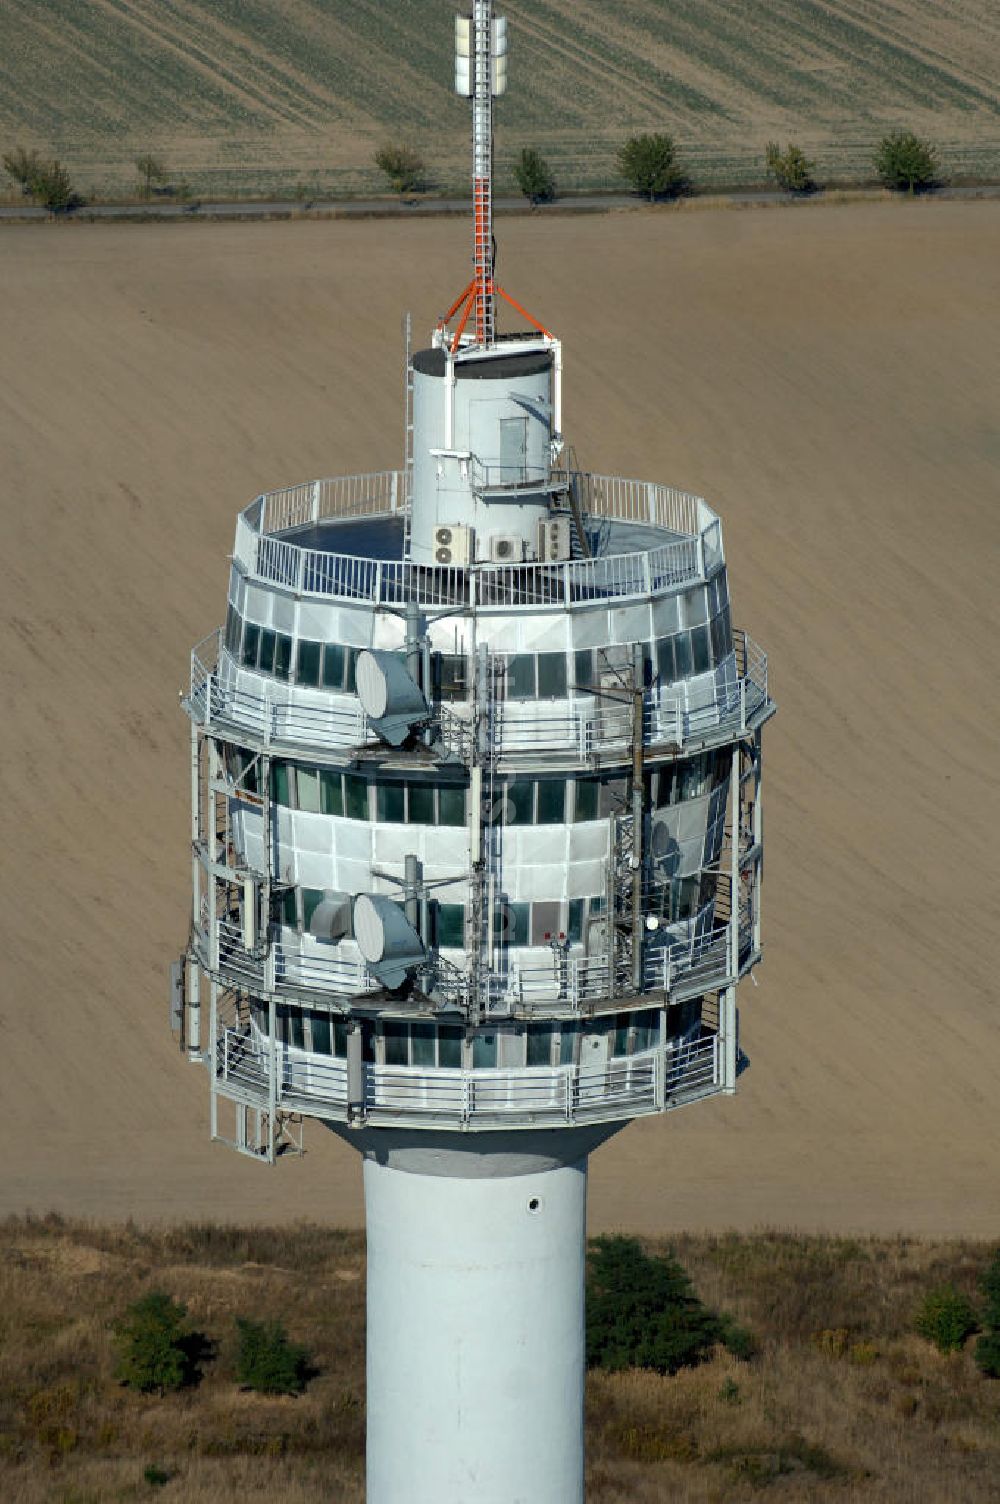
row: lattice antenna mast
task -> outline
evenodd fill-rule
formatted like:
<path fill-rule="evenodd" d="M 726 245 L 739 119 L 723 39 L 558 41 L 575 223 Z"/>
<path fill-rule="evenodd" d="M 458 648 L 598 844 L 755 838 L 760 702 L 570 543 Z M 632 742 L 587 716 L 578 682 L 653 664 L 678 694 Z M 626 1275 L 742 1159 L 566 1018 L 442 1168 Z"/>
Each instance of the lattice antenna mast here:
<path fill-rule="evenodd" d="M 456 92 L 472 100 L 474 244 L 473 262 L 474 268 L 472 306 L 474 310 L 475 343 L 483 348 L 495 343 L 495 302 L 492 198 L 493 150 L 492 102 L 494 96 L 505 92 L 507 71 L 507 41 L 506 18 L 494 16 L 492 0 L 474 0 L 472 15 L 456 17 L 456 55 L 455 82 Z"/>

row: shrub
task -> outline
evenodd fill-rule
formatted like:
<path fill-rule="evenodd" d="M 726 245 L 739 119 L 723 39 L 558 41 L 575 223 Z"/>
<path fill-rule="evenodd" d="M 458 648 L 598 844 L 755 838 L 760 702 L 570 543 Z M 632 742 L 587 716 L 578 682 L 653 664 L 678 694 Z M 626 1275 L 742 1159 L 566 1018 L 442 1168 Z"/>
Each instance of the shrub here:
<path fill-rule="evenodd" d="M 679 192 L 686 180 L 677 162 L 674 140 L 667 134 L 656 133 L 631 136 L 617 152 L 618 170 L 636 191 L 647 195 L 652 202 L 659 195 Z"/>
<path fill-rule="evenodd" d="M 309 1375 L 309 1357 L 306 1349 L 289 1341 L 281 1322 L 258 1323 L 244 1318 L 236 1318 L 238 1345 L 236 1370 L 238 1383 L 243 1387 L 267 1394 L 297 1394 L 302 1392 Z"/>
<path fill-rule="evenodd" d="M 765 161 L 767 173 L 775 179 L 780 187 L 792 193 L 807 194 L 816 187 L 812 174 L 814 164 L 808 161 L 801 149 L 793 143 L 789 143 L 786 151 L 782 153 L 777 142 L 768 142 L 765 151 Z"/>
<path fill-rule="evenodd" d="M 589 1272 L 586 1314 L 586 1350 L 588 1366 L 614 1371 L 631 1367 L 652 1369 L 662 1374 L 700 1363 L 723 1335 L 723 1324 L 696 1296 L 686 1273 L 673 1257 L 648 1257 L 636 1240 L 623 1237 L 604 1237 L 594 1240 L 588 1253 Z"/>
<path fill-rule="evenodd" d="M 4 169 L 20 187 L 23 194 L 32 195 L 34 182 L 43 165 L 36 150 L 29 151 L 22 147 L 15 147 L 12 151 L 5 153 L 2 159 Z"/>
<path fill-rule="evenodd" d="M 1000 1331 L 1000 1249 L 998 1249 L 980 1278 L 979 1287 L 985 1301 L 982 1324 L 988 1332 Z"/>
<path fill-rule="evenodd" d="M 115 1329 L 116 1376 L 123 1385 L 144 1392 L 165 1392 L 179 1389 L 196 1381 L 200 1376 L 201 1361 L 209 1355 L 209 1346 L 203 1334 L 193 1332 L 186 1319 L 186 1308 L 164 1292 L 154 1290 L 135 1302 Z"/>
<path fill-rule="evenodd" d="M 23 193 L 31 196 L 54 213 L 77 207 L 82 201 L 72 184 L 67 171 L 57 160 L 48 161 L 40 158 L 37 152 L 18 147 L 3 156 L 3 166 L 8 173 L 20 186 Z"/>
<path fill-rule="evenodd" d="M 948 1285 L 929 1292 L 915 1315 L 914 1325 L 918 1334 L 934 1344 L 942 1354 L 960 1350 L 966 1340 L 978 1327 L 976 1314 L 969 1300 L 952 1286 Z"/>
<path fill-rule="evenodd" d="M 974 1356 L 977 1367 L 984 1376 L 995 1379 L 1000 1378 L 1000 1332 L 990 1331 L 978 1338 L 974 1352 Z"/>
<path fill-rule="evenodd" d="M 136 158 L 135 165 L 140 177 L 140 190 L 146 199 L 151 198 L 153 184 L 161 185 L 165 182 L 167 174 L 166 168 L 162 160 L 151 154 L 146 153 Z"/>
<path fill-rule="evenodd" d="M 375 164 L 387 177 L 394 191 L 401 193 L 417 191 L 423 184 L 425 172 L 425 162 L 415 150 L 405 145 L 397 144 L 387 144 L 376 151 L 374 155 Z"/>
<path fill-rule="evenodd" d="M 910 194 L 932 187 L 936 181 L 937 159 L 933 146 L 920 140 L 914 133 L 901 131 L 884 136 L 873 159 L 877 174 L 885 186 L 897 190 L 906 189 Z"/>
<path fill-rule="evenodd" d="M 520 192 L 534 204 L 550 200 L 555 196 L 555 178 L 548 164 L 535 148 L 523 148 L 514 166 L 514 177 Z"/>

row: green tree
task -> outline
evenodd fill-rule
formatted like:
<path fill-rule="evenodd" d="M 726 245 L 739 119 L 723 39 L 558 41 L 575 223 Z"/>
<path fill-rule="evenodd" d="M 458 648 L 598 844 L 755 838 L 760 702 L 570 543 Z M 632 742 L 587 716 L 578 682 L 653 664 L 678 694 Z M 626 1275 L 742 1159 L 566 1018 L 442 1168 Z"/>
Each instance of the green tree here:
<path fill-rule="evenodd" d="M 196 1381 L 200 1374 L 201 1361 L 209 1355 L 209 1345 L 203 1335 L 192 1330 L 187 1320 L 186 1308 L 163 1291 L 153 1290 L 135 1302 L 115 1328 L 114 1341 L 116 1352 L 115 1375 L 123 1385 L 144 1392 L 165 1392 L 178 1389 Z"/>
<path fill-rule="evenodd" d="M 997 1249 L 979 1281 L 979 1287 L 985 1301 L 983 1313 L 983 1326 L 988 1331 L 1000 1332 L 1000 1249 Z"/>
<path fill-rule="evenodd" d="M 555 192 L 555 179 L 550 167 L 535 148 L 522 148 L 514 167 L 514 177 L 520 191 L 533 205 L 553 199 Z"/>
<path fill-rule="evenodd" d="M 914 1320 L 914 1326 L 919 1335 L 931 1342 L 943 1353 L 960 1350 L 967 1339 L 978 1327 L 976 1312 L 967 1297 L 949 1284 L 930 1291 L 917 1311 Z"/>
<path fill-rule="evenodd" d="M 4 169 L 21 188 L 22 193 L 30 196 L 33 192 L 33 185 L 43 165 L 37 151 L 18 146 L 3 155 L 2 162 Z"/>
<path fill-rule="evenodd" d="M 874 158 L 877 175 L 885 186 L 897 190 L 905 189 L 911 194 L 931 187 L 935 184 L 938 165 L 934 146 L 921 140 L 913 132 L 899 131 L 885 136 L 880 143 Z"/>
<path fill-rule="evenodd" d="M 236 1368 L 237 1382 L 244 1387 L 268 1394 L 298 1394 L 304 1389 L 310 1370 L 309 1354 L 304 1347 L 291 1343 L 282 1324 L 276 1321 L 259 1323 L 245 1318 L 236 1318 L 238 1341 Z"/>
<path fill-rule="evenodd" d="M 768 174 L 773 177 L 781 188 L 793 193 L 803 194 L 811 192 L 816 187 L 812 174 L 814 164 L 809 161 L 798 146 L 790 142 L 785 152 L 781 151 L 777 142 L 767 142 L 765 153 L 765 163 Z"/>
<path fill-rule="evenodd" d="M 153 184 L 161 185 L 165 182 L 167 174 L 166 167 L 162 160 L 154 155 L 147 153 L 136 158 L 135 165 L 140 177 L 140 190 L 144 198 L 149 199 L 152 195 Z"/>
<path fill-rule="evenodd" d="M 56 159 L 41 164 L 32 181 L 30 191 L 37 201 L 54 213 L 61 212 L 77 207 L 82 201 L 72 184 L 67 171 Z"/>
<path fill-rule="evenodd" d="M 426 169 L 424 161 L 414 149 L 406 145 L 390 143 L 379 148 L 374 154 L 375 164 L 385 175 L 394 191 L 404 193 L 418 191 L 423 184 Z"/>
<path fill-rule="evenodd" d="M 588 1251 L 588 1279 L 586 1317 L 586 1352 L 588 1366 L 614 1371 L 632 1367 L 647 1368 L 671 1374 L 702 1361 L 724 1336 L 724 1323 L 698 1299 L 684 1270 L 674 1258 L 648 1256 L 635 1239 L 620 1237 L 599 1237 L 592 1242 Z"/>
<path fill-rule="evenodd" d="M 677 162 L 675 145 L 671 136 L 661 133 L 632 135 L 617 152 L 618 170 L 637 192 L 645 193 L 652 202 L 658 196 L 678 192 L 684 184 L 685 177 Z"/>
<path fill-rule="evenodd" d="M 996 1379 L 1000 1378 L 1000 1331 L 989 1331 L 978 1338 L 974 1351 L 974 1357 L 977 1366 L 984 1376 Z"/>

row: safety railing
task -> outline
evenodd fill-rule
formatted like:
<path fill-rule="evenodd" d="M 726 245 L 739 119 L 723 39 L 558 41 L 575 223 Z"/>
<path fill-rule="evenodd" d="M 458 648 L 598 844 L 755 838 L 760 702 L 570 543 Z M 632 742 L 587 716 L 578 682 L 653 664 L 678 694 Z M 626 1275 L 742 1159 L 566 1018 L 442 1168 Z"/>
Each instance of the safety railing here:
<path fill-rule="evenodd" d="M 721 1086 L 719 1041 L 716 1035 L 689 1042 L 675 1040 L 632 1056 L 548 1068 L 524 1067 L 509 1069 L 418 1068 L 365 1062 L 362 1067 L 359 1101 L 350 1102 L 347 1062 L 342 1058 L 312 1054 L 279 1044 L 274 1049 L 275 1071 L 271 1082 L 271 1051 L 267 1039 L 244 1029 L 224 1027 L 216 1040 L 214 1061 L 217 1088 L 243 1099 L 267 1101 L 272 1091 L 277 1107 L 343 1118 L 350 1111 L 370 1122 L 448 1122 L 460 1126 L 542 1123 L 561 1124 L 659 1112 Z"/>
<path fill-rule="evenodd" d="M 722 561 L 720 523 L 701 498 L 656 483 L 579 473 L 561 477 L 583 501 L 584 511 L 596 521 L 609 519 L 658 527 L 676 536 L 656 547 L 554 563 L 454 565 L 419 564 L 406 560 L 384 560 L 302 546 L 283 534 L 328 520 L 401 515 L 408 505 L 406 471 L 389 471 L 312 482 L 259 496 L 239 517 L 233 557 L 248 575 L 302 594 L 383 604 L 463 605 L 472 608 L 531 606 L 566 608 L 598 600 L 640 597 L 707 578 Z"/>
<path fill-rule="evenodd" d="M 355 697 L 303 693 L 262 675 L 238 680 L 235 665 L 220 649 L 216 631 L 192 650 L 188 703 L 198 724 L 227 723 L 250 733 L 267 745 L 345 750 L 361 745 L 369 738 L 368 721 Z M 735 632 L 737 678 L 731 660 L 717 671 L 713 681 L 683 682 L 646 691 L 643 710 L 644 742 L 647 746 L 667 745 L 678 748 L 742 735 L 768 703 L 767 655 L 745 632 Z M 601 696 L 552 703 L 499 701 L 495 705 L 493 746 L 500 771 L 536 761 L 539 754 L 558 755 L 567 764 L 586 764 L 594 755 L 625 754 L 631 742 L 633 722 L 631 702 Z M 440 726 L 445 745 L 465 760 L 471 755 L 471 726 L 460 705 L 452 704 L 440 708 Z"/>

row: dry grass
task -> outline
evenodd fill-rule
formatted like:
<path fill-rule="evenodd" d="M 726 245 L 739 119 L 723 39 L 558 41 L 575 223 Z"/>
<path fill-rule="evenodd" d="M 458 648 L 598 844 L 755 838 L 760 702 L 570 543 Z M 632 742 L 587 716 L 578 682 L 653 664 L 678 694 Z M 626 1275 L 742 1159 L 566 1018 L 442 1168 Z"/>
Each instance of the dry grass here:
<path fill-rule="evenodd" d="M 286 1229 L 197 1225 L 161 1230 L 69 1223 L 53 1217 L 0 1223 L 0 1494 L 6 1502 L 78 1504 L 161 1496 L 195 1503 L 279 1495 L 290 1504 L 333 1498 L 345 1504 L 363 1499 L 364 1401 L 364 1256 L 362 1235 L 305 1225 Z M 945 1359 L 910 1333 L 913 1308 L 926 1287 L 947 1280 L 972 1293 L 989 1253 L 984 1244 L 885 1240 L 838 1240 L 765 1233 L 751 1236 L 683 1237 L 672 1244 L 704 1296 L 750 1323 L 762 1347 L 748 1364 L 725 1355 L 670 1379 L 647 1373 L 590 1376 L 588 1398 L 589 1504 L 651 1504 L 658 1500 L 734 1502 L 770 1493 L 782 1500 L 977 1501 L 993 1500 L 1000 1457 L 1000 1386 L 980 1379 L 968 1352 Z M 221 1345 L 199 1388 L 163 1399 L 133 1396 L 112 1379 L 111 1323 L 128 1303 L 155 1284 L 187 1303 L 193 1320 Z M 278 1317 L 313 1351 L 319 1371 L 303 1398 L 269 1399 L 239 1392 L 232 1381 L 229 1343 L 235 1314 Z M 170 1476 L 162 1488 L 146 1480 L 150 1467 Z"/>

